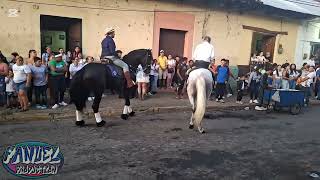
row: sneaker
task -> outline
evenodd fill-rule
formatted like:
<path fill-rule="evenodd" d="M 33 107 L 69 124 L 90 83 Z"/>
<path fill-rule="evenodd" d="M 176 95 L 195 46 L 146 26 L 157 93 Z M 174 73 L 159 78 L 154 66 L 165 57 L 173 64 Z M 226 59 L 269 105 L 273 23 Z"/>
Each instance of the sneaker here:
<path fill-rule="evenodd" d="M 222 99 L 225 99 L 225 96 L 223 96 Z"/>
<path fill-rule="evenodd" d="M 258 104 L 259 103 L 258 100 L 255 100 L 252 102 Z"/>
<path fill-rule="evenodd" d="M 236 101 L 237 104 L 243 104 L 243 102 L 241 101 Z"/>
<path fill-rule="evenodd" d="M 58 104 L 62 106 L 67 106 L 68 104 L 63 101 L 60 103 Z"/>
<path fill-rule="evenodd" d="M 255 106 L 255 110 L 260 111 L 266 111 L 267 109 L 268 108 L 257 106 Z"/>
<path fill-rule="evenodd" d="M 218 98 L 217 100 L 216 98 L 216 102 L 219 102 Z"/>
<path fill-rule="evenodd" d="M 54 109 L 55 109 L 59 107 L 59 106 L 60 105 L 56 104 L 51 108 Z"/>
<path fill-rule="evenodd" d="M 222 103 L 226 102 L 222 99 L 220 100 L 218 101 Z"/>
<path fill-rule="evenodd" d="M 150 92 L 148 92 L 148 95 L 150 96 L 154 95 Z"/>
<path fill-rule="evenodd" d="M 253 102 L 253 100 L 250 100 L 249 103 L 252 104 Z"/>
<path fill-rule="evenodd" d="M 231 97 L 233 94 L 227 94 L 227 98 Z"/>

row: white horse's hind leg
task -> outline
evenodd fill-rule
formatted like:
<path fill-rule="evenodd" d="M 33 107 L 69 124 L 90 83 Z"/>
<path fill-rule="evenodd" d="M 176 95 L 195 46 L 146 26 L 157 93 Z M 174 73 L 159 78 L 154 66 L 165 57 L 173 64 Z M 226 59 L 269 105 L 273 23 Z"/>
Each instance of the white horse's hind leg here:
<path fill-rule="evenodd" d="M 194 122 L 193 124 L 194 118 L 195 106 L 195 100 L 194 96 L 195 94 L 193 89 L 192 84 L 189 84 L 187 89 L 189 100 L 191 104 L 192 108 L 192 114 L 190 119 L 189 128 L 189 129 L 193 129 L 194 127 Z"/>

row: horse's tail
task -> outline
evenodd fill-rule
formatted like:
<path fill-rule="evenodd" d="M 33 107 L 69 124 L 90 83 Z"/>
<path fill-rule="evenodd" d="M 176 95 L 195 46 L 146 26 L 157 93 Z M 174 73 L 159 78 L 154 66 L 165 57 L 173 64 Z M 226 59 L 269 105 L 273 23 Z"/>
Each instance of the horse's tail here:
<path fill-rule="evenodd" d="M 196 99 L 196 108 L 194 114 L 194 120 L 197 126 L 199 127 L 202 120 L 204 116 L 206 108 L 207 97 L 206 92 L 206 83 L 204 77 L 199 77 L 196 81 L 196 93 L 197 91 Z"/>

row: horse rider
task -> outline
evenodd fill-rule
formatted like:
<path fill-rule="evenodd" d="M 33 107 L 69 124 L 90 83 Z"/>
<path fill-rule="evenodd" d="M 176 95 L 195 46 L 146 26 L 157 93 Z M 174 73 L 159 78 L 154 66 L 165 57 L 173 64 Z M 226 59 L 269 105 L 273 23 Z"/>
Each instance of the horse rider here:
<path fill-rule="evenodd" d="M 214 48 L 212 44 L 210 44 L 211 40 L 212 39 L 208 36 L 206 36 L 203 38 L 203 42 L 196 46 L 196 48 L 193 55 L 194 65 L 195 68 L 203 68 L 208 69 L 211 63 L 211 62 L 214 58 Z"/>
<path fill-rule="evenodd" d="M 113 28 L 106 28 L 106 36 L 101 43 L 102 49 L 101 58 L 104 59 L 108 59 L 112 61 L 115 65 L 120 67 L 123 69 L 125 80 L 126 78 L 127 84 L 127 88 L 130 88 L 135 85 L 134 84 L 133 80 L 132 80 L 129 72 L 129 68 L 127 64 L 119 58 L 116 52 L 116 47 L 115 43 L 113 39 L 115 36 L 115 29 Z"/>

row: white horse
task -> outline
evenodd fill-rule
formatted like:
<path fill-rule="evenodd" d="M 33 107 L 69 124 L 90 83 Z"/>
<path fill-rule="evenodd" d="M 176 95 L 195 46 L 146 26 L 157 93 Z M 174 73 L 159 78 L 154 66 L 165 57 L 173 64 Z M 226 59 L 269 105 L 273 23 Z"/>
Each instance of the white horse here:
<path fill-rule="evenodd" d="M 207 101 L 212 91 L 212 87 L 213 81 L 211 72 L 207 69 L 200 68 L 202 69 L 197 69 L 191 72 L 190 72 L 188 80 L 187 91 L 190 103 L 191 103 L 192 107 L 192 114 L 189 126 L 190 130 L 194 128 L 194 122 L 196 126 L 197 126 L 200 133 L 204 133 L 205 132 L 201 125 L 202 120 L 204 116 L 206 109 Z"/>

